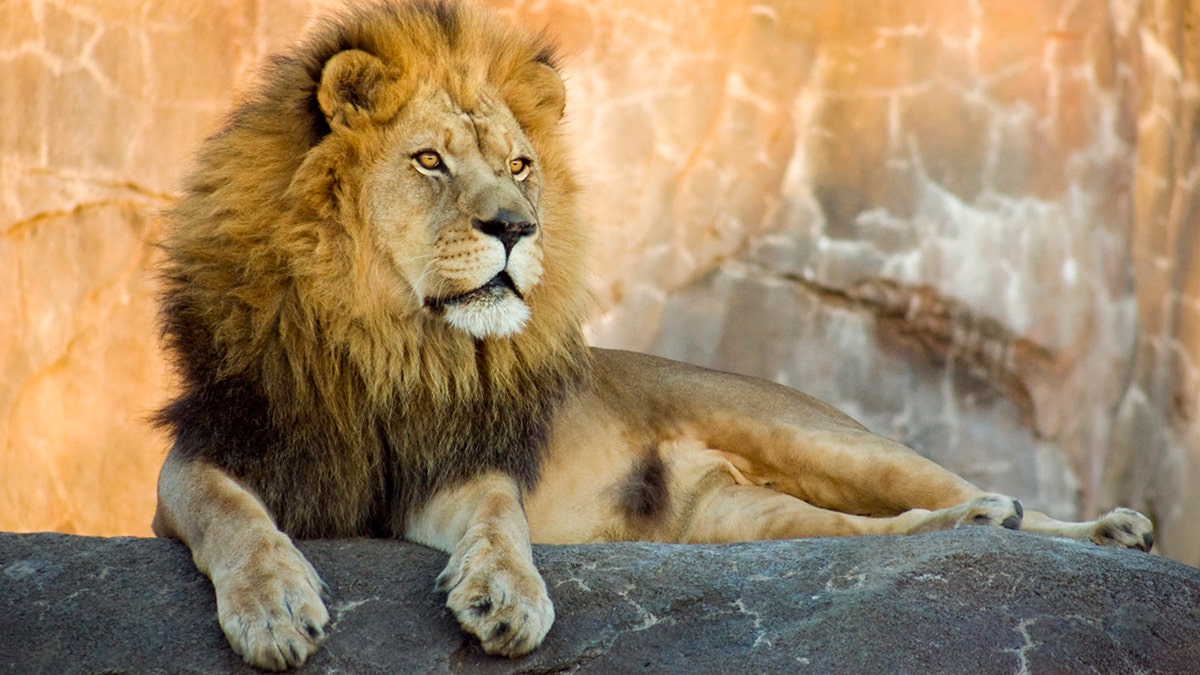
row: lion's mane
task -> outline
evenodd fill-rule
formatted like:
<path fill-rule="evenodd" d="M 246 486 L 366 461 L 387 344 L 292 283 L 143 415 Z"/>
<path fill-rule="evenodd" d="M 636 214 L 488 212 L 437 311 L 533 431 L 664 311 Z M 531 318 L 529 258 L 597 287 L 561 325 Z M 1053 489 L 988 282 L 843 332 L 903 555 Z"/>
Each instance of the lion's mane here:
<path fill-rule="evenodd" d="M 536 480 L 549 417 L 563 396 L 589 376 L 589 359 L 580 328 L 587 303 L 583 270 L 584 237 L 576 204 L 577 188 L 557 125 L 561 108 L 546 115 L 538 83 L 525 78 L 531 64 L 555 65 L 551 47 L 467 6 L 452 2 L 421 1 L 410 3 L 384 2 L 319 24 L 299 46 L 269 63 L 258 84 L 217 133 L 204 144 L 164 237 L 162 320 L 165 344 L 177 362 L 182 391 L 157 416 L 185 458 L 215 463 L 259 494 L 283 531 L 299 537 L 364 535 L 401 536 L 406 514 L 437 490 L 487 468 L 504 471 L 529 484 Z M 504 339 L 476 339 L 432 316 L 392 310 L 372 266 L 377 262 L 356 197 L 362 186 L 355 167 L 374 150 L 355 138 L 335 140 L 317 99 L 323 67 L 332 56 L 350 48 L 376 56 L 398 72 L 400 92 L 405 81 L 443 82 L 452 96 L 469 99 L 483 85 L 498 91 L 538 153 L 545 178 L 541 209 L 545 274 L 526 299 L 532 316 L 520 333 Z"/>

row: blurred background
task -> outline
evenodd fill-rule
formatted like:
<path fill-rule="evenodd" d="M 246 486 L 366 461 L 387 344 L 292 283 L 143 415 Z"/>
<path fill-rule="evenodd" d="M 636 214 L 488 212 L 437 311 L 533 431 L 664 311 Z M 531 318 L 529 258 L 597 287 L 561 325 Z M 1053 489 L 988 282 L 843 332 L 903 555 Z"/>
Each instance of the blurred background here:
<path fill-rule="evenodd" d="M 584 180 L 595 238 L 593 344 L 641 350 L 779 381 L 819 396 L 990 490 L 1008 492 L 1060 518 L 1085 517 L 1124 503 L 1155 518 L 1162 554 L 1200 565 L 1200 196 L 1196 155 L 1200 137 L 1200 4 L 1179 0 L 652 0 L 490 0 L 484 3 L 534 30 L 548 29 L 566 55 L 569 133 Z M 213 132 L 263 57 L 286 46 L 313 16 L 339 3 L 296 0 L 8 0 L 0 7 L 0 530 L 149 535 L 156 475 L 168 442 L 145 421 L 171 392 L 171 372 L 157 346 L 153 244 L 194 149 Z"/>

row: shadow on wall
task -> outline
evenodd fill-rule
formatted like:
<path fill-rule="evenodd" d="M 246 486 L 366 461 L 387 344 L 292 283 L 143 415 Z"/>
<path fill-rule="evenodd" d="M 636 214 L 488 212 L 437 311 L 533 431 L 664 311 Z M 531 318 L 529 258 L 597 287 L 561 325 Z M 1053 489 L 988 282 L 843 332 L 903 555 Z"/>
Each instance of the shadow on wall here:
<path fill-rule="evenodd" d="M 1200 509 L 1200 433 L 1196 415 L 1200 280 L 1194 183 L 1200 50 L 1194 31 L 1200 9 L 1151 0 L 1134 10 L 1103 4 L 1025 0 L 970 6 L 951 0 L 917 3 L 665 1 L 659 3 L 495 0 L 486 4 L 534 28 L 548 27 L 568 54 L 569 119 L 596 232 L 594 343 L 640 349 L 778 380 L 820 396 L 990 489 L 1008 491 L 1060 517 L 1088 515 L 1122 502 L 1155 516 L 1165 554 L 1200 564 L 1200 527 L 1183 519 Z M 213 130 L 258 61 L 297 34 L 316 3 L 235 1 L 216 6 L 167 0 L 132 16 L 89 3 L 25 1 L 0 9 L 12 49 L 0 55 L 6 75 L 0 84 L 0 231 L 0 321 L 0 529 L 146 535 L 165 441 L 144 422 L 170 388 L 169 371 L 156 348 L 151 243 L 192 151 Z"/>

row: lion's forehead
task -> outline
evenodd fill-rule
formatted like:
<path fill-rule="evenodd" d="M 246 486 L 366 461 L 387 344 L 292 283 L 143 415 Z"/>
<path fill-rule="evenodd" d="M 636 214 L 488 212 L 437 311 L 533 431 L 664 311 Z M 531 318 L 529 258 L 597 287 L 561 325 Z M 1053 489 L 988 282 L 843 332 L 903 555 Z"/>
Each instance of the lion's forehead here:
<path fill-rule="evenodd" d="M 480 124 L 478 120 L 468 115 L 462 115 L 444 121 L 441 131 L 441 146 L 453 156 L 461 158 L 479 155 L 492 160 L 497 160 L 507 157 L 513 145 L 510 134 L 505 133 L 502 127 L 484 124 Z"/>
<path fill-rule="evenodd" d="M 401 124 L 401 130 L 413 147 L 406 150 L 413 151 L 426 147 L 442 149 L 457 157 L 469 157 L 480 155 L 491 163 L 502 162 L 518 155 L 532 154 L 533 148 L 510 111 L 493 97 L 484 95 L 477 96 L 469 107 L 457 100 L 447 91 L 439 90 L 419 98 L 420 103 L 414 107 L 411 119 Z"/>

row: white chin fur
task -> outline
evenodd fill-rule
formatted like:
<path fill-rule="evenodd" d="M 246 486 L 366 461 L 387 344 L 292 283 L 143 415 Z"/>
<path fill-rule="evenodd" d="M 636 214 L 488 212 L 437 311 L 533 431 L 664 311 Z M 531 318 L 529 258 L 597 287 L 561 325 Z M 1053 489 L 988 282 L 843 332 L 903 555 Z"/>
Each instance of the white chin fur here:
<path fill-rule="evenodd" d="M 504 338 L 520 332 L 530 317 L 530 311 L 527 305 L 513 294 L 506 293 L 501 298 L 489 298 L 452 305 L 445 308 L 444 319 L 453 326 L 477 338 Z"/>

